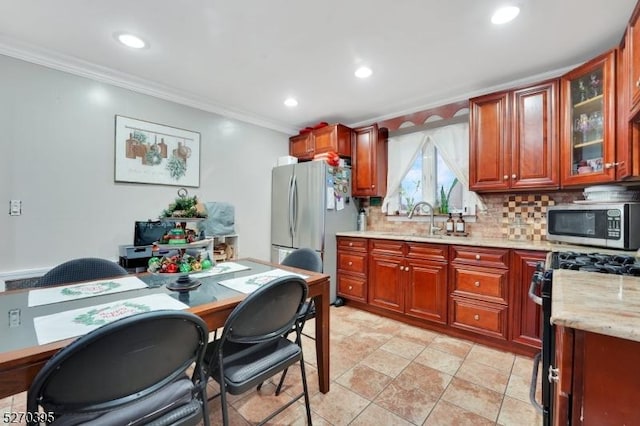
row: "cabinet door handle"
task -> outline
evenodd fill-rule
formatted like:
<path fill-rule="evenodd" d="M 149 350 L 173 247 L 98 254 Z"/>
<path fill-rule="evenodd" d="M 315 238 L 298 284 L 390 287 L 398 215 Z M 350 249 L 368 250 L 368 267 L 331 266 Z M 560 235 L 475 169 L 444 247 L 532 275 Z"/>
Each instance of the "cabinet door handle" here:
<path fill-rule="evenodd" d="M 640 77 L 636 82 L 636 87 L 639 87 L 640 89 Z"/>
<path fill-rule="evenodd" d="M 352 242 L 349 242 L 349 245 L 350 247 L 354 245 L 353 244 Z"/>
<path fill-rule="evenodd" d="M 476 254 L 475 257 L 476 260 L 480 260 L 481 258 L 482 257 L 478 254 Z"/>
<path fill-rule="evenodd" d="M 504 175 L 503 178 L 504 180 L 508 180 L 509 179 L 508 175 Z"/>
<path fill-rule="evenodd" d="M 511 178 L 512 176 L 512 179 L 516 179 L 517 175 L 516 174 L 512 174 Z"/>
<path fill-rule="evenodd" d="M 350 260 L 348 263 L 349 266 L 352 266 L 353 264 L 352 260 L 351 262 Z"/>
<path fill-rule="evenodd" d="M 559 368 L 554 368 L 553 366 L 549 366 L 548 377 L 548 381 L 551 383 L 560 381 L 559 380 Z"/>
<path fill-rule="evenodd" d="M 375 185 L 372 185 L 371 188 L 374 189 L 375 189 Z"/>
<path fill-rule="evenodd" d="M 400 266 L 400 270 L 403 271 L 404 269 L 404 267 L 402 266 Z"/>
<path fill-rule="evenodd" d="M 474 316 L 474 320 L 478 321 L 480 318 L 478 314 L 475 314 Z"/>
<path fill-rule="evenodd" d="M 477 281 L 474 283 L 475 287 L 480 287 L 480 281 Z"/>
<path fill-rule="evenodd" d="M 613 163 L 605 163 L 605 166 L 604 166 L 606 169 L 610 169 L 614 167 L 619 165 L 621 163 L 615 162 Z"/>
<path fill-rule="evenodd" d="M 411 269 L 408 267 L 409 266 L 405 267 L 405 271 L 407 272 Z"/>
<path fill-rule="evenodd" d="M 349 290 L 353 290 L 353 286 L 350 285 L 348 288 Z"/>

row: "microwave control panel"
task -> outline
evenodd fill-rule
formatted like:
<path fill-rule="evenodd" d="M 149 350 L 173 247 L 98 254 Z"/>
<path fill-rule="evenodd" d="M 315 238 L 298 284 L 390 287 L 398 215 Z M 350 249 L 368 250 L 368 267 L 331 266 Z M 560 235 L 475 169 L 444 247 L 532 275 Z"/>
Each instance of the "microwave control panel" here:
<path fill-rule="evenodd" d="M 607 211 L 607 239 L 621 239 L 621 214 L 620 210 L 616 209 L 611 209 Z"/>

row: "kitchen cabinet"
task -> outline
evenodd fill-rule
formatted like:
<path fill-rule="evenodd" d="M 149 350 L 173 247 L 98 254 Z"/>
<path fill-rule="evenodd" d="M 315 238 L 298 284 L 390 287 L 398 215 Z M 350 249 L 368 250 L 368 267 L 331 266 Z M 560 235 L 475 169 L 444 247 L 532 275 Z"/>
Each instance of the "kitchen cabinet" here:
<path fill-rule="evenodd" d="M 391 240 L 373 240 L 369 242 L 370 259 L 369 276 L 369 293 L 368 304 L 396 312 L 403 313 L 408 316 L 443 324 L 446 324 L 447 294 L 447 247 L 442 245 L 418 243 L 409 243 Z"/>
<path fill-rule="evenodd" d="M 581 186 L 616 181 L 616 140 L 615 105 L 616 99 L 615 70 L 616 50 L 614 49 L 592 60 L 564 75 L 561 80 L 561 109 L 563 113 L 561 123 L 561 186 Z"/>
<path fill-rule="evenodd" d="M 541 346 L 541 311 L 540 306 L 534 303 L 528 296 L 528 292 L 533 275 L 539 262 L 545 261 L 546 256 L 546 252 L 519 250 L 512 250 L 511 262 L 512 282 L 512 289 L 511 300 L 509 304 L 511 315 L 510 321 L 511 329 L 510 333 L 512 342 L 513 341 L 539 349 Z"/>
<path fill-rule="evenodd" d="M 449 303 L 449 324 L 453 327 L 496 338 L 503 340 L 507 339 L 509 283 L 509 250 L 464 246 L 450 246 L 450 269 L 451 279 Z"/>
<path fill-rule="evenodd" d="M 315 155 L 333 151 L 342 157 L 351 157 L 352 141 L 353 133 L 352 129 L 341 124 L 334 124 L 315 129 L 309 132 L 290 137 L 289 142 L 289 151 L 290 155 L 296 157 L 300 160 L 311 160 Z"/>
<path fill-rule="evenodd" d="M 385 309 L 402 313 L 404 312 L 404 269 L 403 248 L 405 243 L 397 241 L 387 240 L 369 240 L 370 259 L 369 272 L 369 286 L 368 303 L 373 306 L 377 306 Z"/>
<path fill-rule="evenodd" d="M 617 61 L 617 85 L 616 96 L 617 100 L 616 169 L 616 177 L 617 181 L 630 180 L 637 180 L 640 176 L 640 101 L 640 52 L 640 24 L 638 20 L 640 13 L 640 1 L 636 7 L 618 50 Z"/>
<path fill-rule="evenodd" d="M 367 296 L 367 278 L 368 256 L 367 251 L 368 239 L 356 238 L 337 237 L 337 294 L 347 299 L 366 302 Z"/>
<path fill-rule="evenodd" d="M 629 110 L 629 116 L 635 116 L 640 110 L 640 14 L 640 3 L 637 3 L 626 30 L 624 43 L 626 52 L 625 68 L 625 74 L 624 78 L 627 82 L 624 86 L 626 89 L 624 94 L 629 100 L 628 108 L 624 110 L 623 117 Z"/>
<path fill-rule="evenodd" d="M 558 80 L 552 80 L 532 86 L 485 95 L 470 100 L 470 189 L 479 192 L 486 192 L 516 190 L 553 189 L 559 188 L 559 162 L 558 128 L 559 84 Z"/>
<path fill-rule="evenodd" d="M 352 195 L 355 197 L 383 197 L 386 193 L 387 165 L 387 146 L 388 132 L 386 128 L 378 128 L 377 123 L 369 126 L 354 129 L 354 140 L 352 148 Z"/>
<path fill-rule="evenodd" d="M 301 134 L 290 137 L 289 142 L 289 155 L 297 158 L 300 160 L 311 160 L 314 155 L 314 150 L 312 136 L 311 132 L 307 132 Z"/>
<path fill-rule="evenodd" d="M 637 355 L 640 351 L 640 342 L 634 341 L 563 327 L 556 327 L 556 358 L 553 367 L 557 369 L 552 376 L 554 380 L 554 412 L 553 421 L 554 425 L 562 425 L 571 424 L 575 425 L 636 424 L 638 417 L 638 400 L 640 393 L 640 370 L 637 366 Z"/>

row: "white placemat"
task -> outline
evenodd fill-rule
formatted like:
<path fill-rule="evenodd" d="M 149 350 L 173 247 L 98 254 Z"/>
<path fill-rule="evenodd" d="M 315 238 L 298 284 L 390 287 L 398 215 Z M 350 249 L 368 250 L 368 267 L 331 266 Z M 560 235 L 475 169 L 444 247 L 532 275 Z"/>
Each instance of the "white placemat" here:
<path fill-rule="evenodd" d="M 205 271 L 200 272 L 189 275 L 194 278 L 201 278 L 229 273 L 250 269 L 250 267 L 236 263 L 232 262 L 223 262 L 217 264 L 213 267 Z"/>
<path fill-rule="evenodd" d="M 135 314 L 149 311 L 166 309 L 179 310 L 188 309 L 187 305 L 166 294 L 155 294 L 136 298 L 71 310 L 34 318 L 34 325 L 39 345 L 86 334 L 113 321 Z"/>
<path fill-rule="evenodd" d="M 138 278 L 134 276 L 126 276 L 121 278 L 88 282 L 66 286 L 54 287 L 32 290 L 28 293 L 28 306 L 30 307 L 49 304 L 114 293 L 149 287 L 148 285 Z"/>
<path fill-rule="evenodd" d="M 294 275 L 303 278 L 307 278 L 307 276 L 284 270 L 278 269 L 274 269 L 274 270 L 247 276 L 236 278 L 221 281 L 218 283 L 236 291 L 247 294 L 252 292 L 263 285 L 277 278 L 288 275 Z"/>

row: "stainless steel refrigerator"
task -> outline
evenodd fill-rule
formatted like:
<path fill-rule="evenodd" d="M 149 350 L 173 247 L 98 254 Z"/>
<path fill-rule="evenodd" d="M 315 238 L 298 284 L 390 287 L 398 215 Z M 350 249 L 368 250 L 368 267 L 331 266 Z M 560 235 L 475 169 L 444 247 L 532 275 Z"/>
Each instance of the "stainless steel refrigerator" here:
<path fill-rule="evenodd" d="M 354 201 L 351 197 L 351 170 L 347 167 L 332 167 L 323 161 L 310 161 L 302 163 L 274 167 L 272 173 L 271 218 L 271 261 L 278 263 L 290 252 L 298 248 L 307 247 L 314 249 L 323 257 L 323 272 L 331 276 L 331 304 L 336 301 L 336 232 L 356 230 L 357 209 Z"/>

